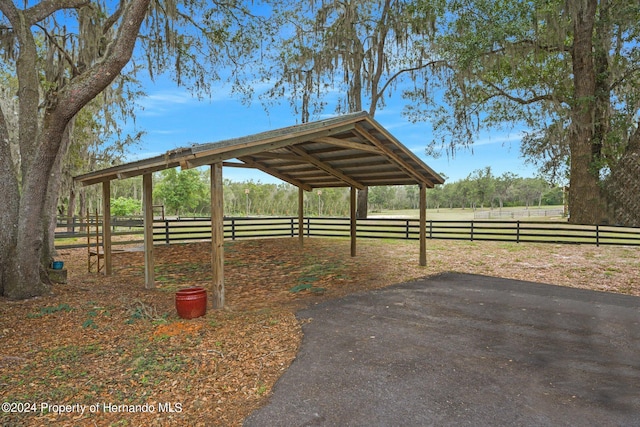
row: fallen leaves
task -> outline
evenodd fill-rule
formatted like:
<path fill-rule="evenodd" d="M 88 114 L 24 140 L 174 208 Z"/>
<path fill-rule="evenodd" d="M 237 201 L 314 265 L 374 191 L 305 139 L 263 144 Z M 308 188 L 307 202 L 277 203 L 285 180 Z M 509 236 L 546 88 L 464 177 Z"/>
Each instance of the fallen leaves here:
<path fill-rule="evenodd" d="M 175 314 L 174 291 L 189 286 L 210 286 L 210 243 L 199 243 L 156 247 L 157 289 L 144 289 L 143 256 L 141 252 L 118 253 L 114 257 L 114 275 L 110 277 L 86 273 L 86 250 L 69 250 L 59 254 L 68 269 L 68 284 L 54 286 L 53 295 L 25 301 L 0 300 L 0 395 L 4 402 L 98 405 L 82 414 L 39 411 L 28 413 L 0 412 L 1 425 L 143 425 L 238 426 L 252 410 L 264 403 L 277 379 L 294 359 L 301 340 L 301 326 L 294 316 L 298 308 L 320 301 L 446 271 L 486 274 L 560 285 L 640 295 L 638 248 L 478 242 L 428 241 L 427 267 L 418 266 L 418 242 L 358 239 L 358 256 L 351 259 L 348 239 L 306 239 L 303 250 L 298 248 L 297 238 L 225 242 L 225 267 L 226 309 L 209 311 L 203 317 L 186 321 Z M 146 405 L 155 412 L 109 410 L 113 405 Z M 312 288 L 323 288 L 323 293 L 313 293 Z"/>
<path fill-rule="evenodd" d="M 195 324 L 183 322 L 173 322 L 175 323 L 170 323 L 158 325 L 155 329 L 153 333 L 153 338 L 159 338 L 179 336 L 183 337 L 192 335 L 201 329 L 202 329 L 203 325 L 201 324 Z"/>

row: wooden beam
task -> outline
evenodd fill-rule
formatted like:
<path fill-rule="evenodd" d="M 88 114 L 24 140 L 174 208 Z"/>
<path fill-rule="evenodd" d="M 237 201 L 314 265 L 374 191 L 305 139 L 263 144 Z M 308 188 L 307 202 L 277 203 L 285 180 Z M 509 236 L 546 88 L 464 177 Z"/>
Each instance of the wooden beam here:
<path fill-rule="evenodd" d="M 106 181 L 102 183 L 103 201 L 103 225 L 102 229 L 103 235 L 104 265 L 104 271 L 106 276 L 112 276 L 112 257 L 111 251 L 112 247 L 111 236 L 111 220 L 110 199 L 111 195 L 110 186 L 110 181 Z"/>
<path fill-rule="evenodd" d="M 224 168 L 225 167 L 230 167 L 243 168 L 252 169 L 256 167 L 249 165 L 245 163 L 237 162 L 230 162 L 224 161 L 226 162 L 222 162 Z"/>
<path fill-rule="evenodd" d="M 362 143 L 345 140 L 333 137 L 323 137 L 312 140 L 312 142 L 324 143 L 344 148 L 370 152 L 378 154 L 382 154 L 381 150 L 374 146 Z"/>
<path fill-rule="evenodd" d="M 427 266 L 426 253 L 426 187 L 424 184 L 420 184 L 419 189 L 419 231 L 420 251 L 419 262 L 420 266 Z"/>
<path fill-rule="evenodd" d="M 176 161 L 166 161 L 143 167 L 136 168 L 116 174 L 117 179 L 125 179 L 129 178 L 159 171 L 180 166 L 182 162 Z"/>
<path fill-rule="evenodd" d="M 356 194 L 357 192 L 355 187 L 350 187 L 350 227 L 351 249 L 351 257 L 356 257 L 356 234 L 357 236 L 356 228 L 357 224 L 356 217 Z"/>
<path fill-rule="evenodd" d="M 413 159 L 420 168 L 426 171 L 431 175 L 427 184 L 428 188 L 433 188 L 435 184 L 442 184 L 445 182 L 443 178 L 427 165 L 417 156 L 392 135 L 385 128 L 372 118 L 368 117 L 366 121 L 368 123 L 381 134 L 385 135 L 385 137 L 395 145 L 409 157 Z"/>
<path fill-rule="evenodd" d="M 356 124 L 355 127 L 356 132 L 358 133 L 381 150 L 385 156 L 395 163 L 409 175 L 415 179 L 417 183 L 423 183 L 428 186 L 433 188 L 434 184 L 429 179 L 419 173 L 409 164 L 403 159 L 387 147 L 380 141 L 368 132 L 363 126 Z"/>
<path fill-rule="evenodd" d="M 302 250 L 303 247 L 304 227 L 304 191 L 300 186 L 298 189 L 298 236 L 299 246 Z"/>
<path fill-rule="evenodd" d="M 221 146 L 213 149 L 194 152 L 192 157 L 188 161 L 189 167 L 195 167 L 207 164 L 212 164 L 226 160 L 270 151 L 276 149 L 291 146 L 312 140 L 319 137 L 329 136 L 337 132 L 353 129 L 353 123 L 346 124 L 321 130 L 315 130 L 309 131 L 293 136 L 287 134 L 283 134 L 263 139 L 237 144 L 230 146 Z"/>
<path fill-rule="evenodd" d="M 359 189 L 363 189 L 365 185 L 351 178 L 340 171 L 314 157 L 301 148 L 293 146 L 288 148 L 289 150 L 300 156 L 310 163 L 326 172 L 331 175 L 350 185 Z"/>
<path fill-rule="evenodd" d="M 93 185 L 109 181 L 109 180 L 117 178 L 118 177 L 112 178 L 114 177 L 110 178 L 98 178 L 87 180 L 85 180 L 81 181 L 82 186 L 84 187 Z"/>
<path fill-rule="evenodd" d="M 273 152 L 260 152 L 252 155 L 253 158 L 258 160 L 263 159 L 268 159 L 287 160 L 299 163 L 307 163 L 297 155 L 291 153 Z"/>
<path fill-rule="evenodd" d="M 251 167 L 258 169 L 275 177 L 281 180 L 303 189 L 307 191 L 311 191 L 311 187 L 309 185 L 302 182 L 288 175 L 289 174 L 282 173 L 272 168 L 263 165 L 258 162 L 254 159 L 250 157 L 242 157 L 238 159 L 244 162 Z"/>
<path fill-rule="evenodd" d="M 152 198 L 153 194 L 152 183 L 152 173 L 143 174 L 143 208 L 144 240 L 144 260 L 145 282 L 145 288 L 149 289 L 155 287 L 154 258 L 153 229 L 153 202 Z"/>
<path fill-rule="evenodd" d="M 212 249 L 211 256 L 212 278 L 212 305 L 214 309 L 223 309 L 225 301 L 224 276 L 224 237 L 223 218 L 224 214 L 223 203 L 223 188 L 222 163 L 218 162 L 210 166 L 211 180 L 211 215 Z"/>

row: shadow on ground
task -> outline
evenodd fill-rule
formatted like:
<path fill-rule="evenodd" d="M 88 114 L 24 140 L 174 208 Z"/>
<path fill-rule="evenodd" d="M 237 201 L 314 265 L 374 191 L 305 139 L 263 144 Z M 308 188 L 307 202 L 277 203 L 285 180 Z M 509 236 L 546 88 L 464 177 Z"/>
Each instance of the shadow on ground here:
<path fill-rule="evenodd" d="M 298 317 L 305 322 L 303 343 L 295 361 L 277 383 L 269 403 L 246 419 L 244 426 L 292 426 L 337 425 L 343 426 L 512 425 L 556 426 L 561 425 L 640 425 L 640 297 L 635 297 L 475 275 L 449 273 L 323 303 L 299 312 Z"/>

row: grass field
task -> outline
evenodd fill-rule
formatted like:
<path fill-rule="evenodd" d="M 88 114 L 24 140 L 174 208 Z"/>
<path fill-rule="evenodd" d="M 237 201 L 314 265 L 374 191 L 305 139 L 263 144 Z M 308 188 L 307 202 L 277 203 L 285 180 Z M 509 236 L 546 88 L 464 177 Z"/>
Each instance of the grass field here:
<path fill-rule="evenodd" d="M 477 219 L 480 213 L 491 212 L 497 216 L 500 211 L 498 208 L 492 210 L 487 208 L 473 210 L 468 208 L 464 209 L 458 208 L 451 209 L 447 208 L 441 208 L 437 209 L 427 209 L 426 214 L 427 220 L 443 220 L 460 221 Z M 544 216 L 546 212 L 561 210 L 563 206 L 555 206 L 531 207 L 527 208 L 522 206 L 518 207 L 514 207 L 502 208 L 502 214 L 513 213 L 520 218 L 527 218 L 527 220 L 557 221 L 565 219 L 561 215 L 550 216 Z M 382 217 L 389 218 L 419 218 L 419 209 L 408 209 L 406 210 L 385 210 L 369 213 L 370 218 Z M 508 220 L 508 216 L 502 218 Z"/>

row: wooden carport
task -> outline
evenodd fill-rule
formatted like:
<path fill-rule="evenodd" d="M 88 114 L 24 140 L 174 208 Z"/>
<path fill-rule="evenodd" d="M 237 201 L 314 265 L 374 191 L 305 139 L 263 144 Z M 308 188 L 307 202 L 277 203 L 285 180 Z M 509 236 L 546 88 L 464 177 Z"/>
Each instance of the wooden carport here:
<path fill-rule="evenodd" d="M 356 256 L 356 225 L 355 208 L 356 190 L 369 186 L 390 185 L 418 185 L 420 190 L 420 265 L 426 265 L 426 189 L 444 183 L 443 179 L 365 112 L 360 112 L 214 143 L 201 144 L 169 151 L 162 155 L 85 174 L 73 178 L 84 185 L 102 184 L 104 209 L 103 218 L 105 274 L 111 274 L 110 199 L 110 184 L 112 180 L 143 175 L 144 244 L 145 258 L 145 287 L 154 287 L 152 173 L 174 167 L 189 168 L 210 165 L 211 172 L 212 282 L 213 308 L 222 308 L 224 304 L 223 201 L 222 166 L 255 168 L 294 185 L 299 188 L 298 207 L 299 243 L 303 244 L 303 192 L 316 188 L 339 187 L 350 187 L 351 256 Z"/>

